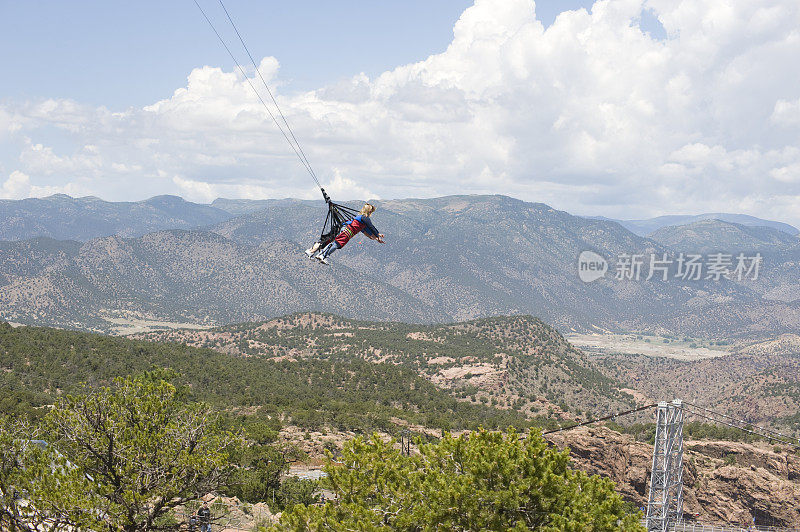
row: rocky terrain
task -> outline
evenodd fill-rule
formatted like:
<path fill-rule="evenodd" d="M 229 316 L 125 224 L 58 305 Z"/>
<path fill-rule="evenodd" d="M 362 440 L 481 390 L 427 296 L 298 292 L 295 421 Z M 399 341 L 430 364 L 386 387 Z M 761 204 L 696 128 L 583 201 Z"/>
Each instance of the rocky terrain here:
<path fill-rule="evenodd" d="M 800 456 L 786 449 L 765 444 L 751 444 L 717 441 L 686 441 L 684 457 L 684 515 L 688 520 L 697 514 L 697 521 L 749 525 L 755 516 L 757 524 L 780 526 L 795 526 L 800 520 Z M 601 427 L 597 428 L 582 428 L 550 435 L 548 439 L 561 447 L 566 446 L 570 448 L 574 464 L 581 469 L 613 479 L 626 499 L 641 507 L 646 505 L 652 461 L 652 445 L 636 441 L 631 437 Z"/>
<path fill-rule="evenodd" d="M 800 418 L 800 335 L 786 334 L 771 340 L 737 344 L 730 355 L 695 361 L 684 361 L 663 357 L 624 354 L 592 354 L 598 364 L 597 368 L 608 376 L 624 382 L 648 399 L 662 400 L 673 397 L 730 414 L 751 423 L 774 423 L 794 431 Z"/>

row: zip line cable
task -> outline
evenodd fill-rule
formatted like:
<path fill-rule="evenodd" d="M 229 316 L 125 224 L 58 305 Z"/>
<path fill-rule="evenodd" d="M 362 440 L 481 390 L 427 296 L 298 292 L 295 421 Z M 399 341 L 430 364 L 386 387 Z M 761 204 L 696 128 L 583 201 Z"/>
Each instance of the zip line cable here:
<path fill-rule="evenodd" d="M 763 437 L 768 440 L 779 442 L 800 450 L 800 440 L 793 442 L 791 436 L 765 427 L 750 424 L 743 420 L 696 405 L 684 402 L 683 406 L 687 414 L 696 416 L 737 429 L 750 434 Z M 542 433 L 544 435 L 560 432 L 624 416 L 657 406 L 657 404 L 652 404 L 590 420 L 568 426 L 549 430 Z M 717 418 L 726 418 L 727 421 Z"/>
<path fill-rule="evenodd" d="M 655 407 L 658 404 L 650 404 L 648 405 L 639 407 L 625 411 L 594 419 L 568 426 L 550 430 L 543 432 L 542 435 L 545 435 L 572 429 L 612 419 Z"/>
<path fill-rule="evenodd" d="M 255 61 L 238 29 L 222 0 L 218 0 L 238 38 L 251 61 L 255 70 L 262 82 L 278 112 L 282 120 L 299 150 L 301 155 L 312 175 L 316 179 L 316 175 L 310 163 L 294 133 L 271 90 L 262 75 L 258 66 Z"/>
<path fill-rule="evenodd" d="M 800 449 L 800 444 L 785 438 L 791 438 L 791 436 L 763 427 L 751 424 L 728 415 L 713 411 L 709 409 L 688 403 L 684 403 L 686 411 L 691 414 L 718 423 L 758 436 L 765 438 L 771 441 L 775 441 Z M 717 418 L 726 418 L 730 421 L 725 421 Z M 705 413 L 694 410 L 695 408 L 704 411 Z"/>
<path fill-rule="evenodd" d="M 800 446 L 796 443 L 753 430 L 742 427 L 730 422 L 724 421 L 713 417 L 690 409 L 685 409 L 689 414 L 731 427 L 753 435 L 762 437 L 768 440 L 782 443 L 800 450 Z"/>
<path fill-rule="evenodd" d="M 758 426 L 748 422 L 723 413 L 717 412 L 705 407 L 690 403 L 683 403 L 692 408 L 703 410 L 707 413 L 722 417 L 744 426 L 748 426 L 759 429 L 759 430 L 770 433 L 776 436 L 783 437 L 790 437 L 790 436 L 766 427 Z"/>
<path fill-rule="evenodd" d="M 268 106 L 245 72 L 243 68 L 236 59 L 234 55 L 216 28 L 198 2 L 198 0 L 193 0 L 207 22 L 212 29 L 227 52 L 238 68 L 244 78 L 248 83 L 280 131 L 283 136 L 289 144 L 318 187 L 323 189 L 313 170 L 308 162 L 301 153 L 303 151 L 299 148 L 299 144 L 296 146 L 289 137 L 274 114 Z M 279 113 L 281 109 L 278 107 Z M 258 68 L 255 69 L 258 73 Z M 269 95 L 272 95 L 271 90 Z"/>

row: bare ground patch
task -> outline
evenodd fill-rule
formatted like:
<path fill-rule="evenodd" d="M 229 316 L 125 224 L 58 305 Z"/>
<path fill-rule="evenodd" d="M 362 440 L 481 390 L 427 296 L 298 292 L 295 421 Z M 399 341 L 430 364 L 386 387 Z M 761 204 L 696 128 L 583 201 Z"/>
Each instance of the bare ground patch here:
<path fill-rule="evenodd" d="M 566 336 L 567 340 L 577 347 L 585 350 L 606 353 L 639 354 L 654 357 L 663 357 L 686 361 L 693 361 L 721 357 L 732 353 L 722 346 L 703 345 L 699 339 L 677 340 L 655 336 L 643 336 L 631 334 L 597 333 L 582 334 L 574 333 Z"/>

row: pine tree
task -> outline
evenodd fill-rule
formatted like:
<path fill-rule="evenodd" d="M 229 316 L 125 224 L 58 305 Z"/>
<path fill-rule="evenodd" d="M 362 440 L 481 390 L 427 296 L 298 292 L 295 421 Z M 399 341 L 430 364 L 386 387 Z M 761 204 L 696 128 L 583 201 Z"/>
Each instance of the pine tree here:
<path fill-rule="evenodd" d="M 138 376 L 116 379 L 113 387 L 103 387 L 59 400 L 45 418 L 39 435 L 48 441 L 32 446 L 32 437 L 23 435 L 18 425 L 7 419 L 0 424 L 0 441 L 3 445 L 3 471 L 0 475 L 0 499 L 7 502 L 12 491 L 22 494 L 23 508 L 16 507 L 16 518 L 19 530 L 42 530 L 29 518 L 34 510 L 51 530 L 49 523 L 65 523 L 65 530 L 99 530 L 138 531 L 178 529 L 180 523 L 170 522 L 172 510 L 225 486 L 234 466 L 230 459 L 232 454 L 239 454 L 243 443 L 242 437 L 224 429 L 206 404 L 185 402 L 180 390 L 164 379 L 175 375 L 159 371 Z M 10 446 L 10 454 L 21 452 L 16 462 L 5 456 L 6 444 Z M 15 509 L 3 502 L 2 512 L 10 516 Z"/>
<path fill-rule="evenodd" d="M 327 485 L 338 497 L 322 506 L 296 506 L 284 514 L 273 530 L 280 531 L 361 530 L 365 531 L 480 530 L 524 530 L 577 532 L 642 531 L 638 515 L 628 513 L 612 481 L 569 469 L 569 453 L 551 448 L 537 432 L 522 439 L 513 429 L 505 433 L 481 430 L 457 438 L 446 433 L 440 441 L 419 445 L 419 454 L 405 456 L 390 442 L 385 442 L 375 434 L 370 440 L 357 438 L 345 445 L 340 461 L 326 465 Z"/>

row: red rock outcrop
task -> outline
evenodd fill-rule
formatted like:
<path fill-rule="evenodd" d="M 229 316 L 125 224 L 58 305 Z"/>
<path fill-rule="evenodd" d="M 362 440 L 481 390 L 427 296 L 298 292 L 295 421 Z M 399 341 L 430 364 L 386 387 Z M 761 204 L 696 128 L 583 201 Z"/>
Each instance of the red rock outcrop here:
<path fill-rule="evenodd" d="M 779 526 L 796 526 L 800 521 L 800 457 L 785 450 L 777 453 L 771 445 L 713 441 L 689 441 L 685 443 L 684 464 L 684 514 L 688 517 L 696 515 L 699 521 L 750 524 L 754 516 L 759 523 Z M 582 428 L 548 435 L 548 439 L 560 447 L 569 446 L 575 466 L 589 473 L 602 475 L 616 481 L 619 490 L 626 499 L 641 507 L 646 506 L 652 462 L 652 445 L 635 441 L 633 437 L 602 428 Z"/>

